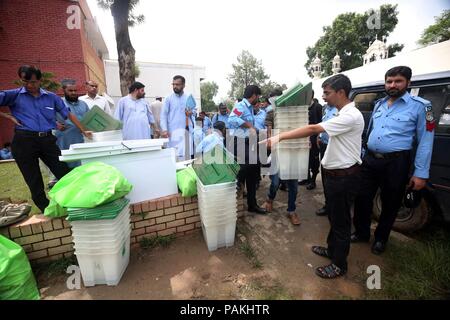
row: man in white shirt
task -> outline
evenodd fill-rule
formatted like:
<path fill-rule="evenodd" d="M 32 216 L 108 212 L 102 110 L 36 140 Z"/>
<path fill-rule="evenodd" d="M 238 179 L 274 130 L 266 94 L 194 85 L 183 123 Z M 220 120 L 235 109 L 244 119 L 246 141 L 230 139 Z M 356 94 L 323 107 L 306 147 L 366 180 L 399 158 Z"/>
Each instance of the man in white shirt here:
<path fill-rule="evenodd" d="M 94 81 L 91 80 L 86 82 L 86 83 L 87 94 L 78 98 L 88 105 L 89 109 L 91 109 L 96 105 L 99 107 L 108 114 L 112 116 L 112 113 L 108 102 L 107 99 L 99 95 L 98 94 L 98 85 L 99 84 Z"/>
<path fill-rule="evenodd" d="M 327 241 L 329 247 L 313 246 L 312 251 L 316 254 L 331 259 L 331 264 L 316 269 L 316 273 L 319 277 L 330 279 L 344 275 L 347 271 L 347 258 L 350 249 L 351 229 L 351 208 L 358 190 L 360 182 L 361 149 L 362 141 L 361 137 L 364 127 L 364 120 L 362 114 L 349 99 L 349 93 L 351 89 L 351 82 L 345 75 L 339 74 L 328 79 L 322 84 L 323 92 L 323 99 L 330 105 L 335 106 L 340 111 L 336 117 L 321 123 L 304 127 L 283 133 L 261 142 L 267 143 L 269 147 L 283 140 L 302 138 L 326 132 L 329 136 L 329 143 L 322 162 L 326 177 L 325 184 L 325 195 L 327 199 L 327 211 L 331 226 Z"/>
<path fill-rule="evenodd" d="M 156 97 L 156 100 L 150 104 L 150 110 L 153 115 L 155 120 L 153 136 L 156 139 L 160 137 L 160 131 L 161 133 L 160 124 L 160 118 L 162 106 L 163 106 L 162 101 L 162 97 Z"/>

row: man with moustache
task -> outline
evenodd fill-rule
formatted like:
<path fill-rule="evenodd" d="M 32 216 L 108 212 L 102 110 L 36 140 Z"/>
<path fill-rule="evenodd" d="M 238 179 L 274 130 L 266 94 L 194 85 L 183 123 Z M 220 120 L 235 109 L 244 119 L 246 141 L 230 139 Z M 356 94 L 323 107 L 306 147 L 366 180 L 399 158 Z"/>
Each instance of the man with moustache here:
<path fill-rule="evenodd" d="M 69 119 L 65 120 L 57 114 L 57 129 L 55 135 L 57 138 L 57 144 L 61 150 L 65 150 L 69 149 L 71 144 L 84 143 L 84 139 L 80 130 Z M 63 100 L 66 106 L 80 121 L 89 110 L 88 106 L 85 102 L 80 100 L 78 96 L 78 91 L 76 81 L 72 79 L 63 79 L 61 82 L 64 93 L 64 98 Z M 82 164 L 80 161 L 67 163 L 69 168 L 73 168 Z"/>
<path fill-rule="evenodd" d="M 86 82 L 86 83 L 87 94 L 78 98 L 83 101 L 88 105 L 89 109 L 91 109 L 96 105 L 108 114 L 111 115 L 112 113 L 108 102 L 106 98 L 99 95 L 98 94 L 98 83 L 92 80 Z"/>
<path fill-rule="evenodd" d="M 330 223 L 330 229 L 327 240 L 328 247 L 318 246 L 312 246 L 313 253 L 331 260 L 330 264 L 316 268 L 316 275 L 326 279 L 333 279 L 344 275 L 347 271 L 347 258 L 350 249 L 351 229 L 351 208 L 359 187 L 362 143 L 361 138 L 364 128 L 364 120 L 361 113 L 349 98 L 349 94 L 351 90 L 351 83 L 348 77 L 342 74 L 338 74 L 329 78 L 322 84 L 324 101 L 340 110 L 336 117 L 318 124 L 313 124 L 274 136 L 260 143 L 267 143 L 269 147 L 276 145 L 279 141 L 309 137 L 326 131 L 330 138 L 329 144 L 324 156 L 322 163 L 326 177 L 325 197 L 327 198 L 327 210 Z"/>
<path fill-rule="evenodd" d="M 24 72 L 22 80 L 23 87 L 11 90 L 0 91 L 0 105 L 9 106 L 12 114 L 10 118 L 15 125 L 15 134 L 12 143 L 12 154 L 30 190 L 34 203 L 43 213 L 49 202 L 45 193 L 43 181 L 39 165 L 40 158 L 54 175 L 59 179 L 69 172 L 67 165 L 59 160 L 61 152 L 56 143 L 56 139 L 52 132 L 56 127 L 56 116 L 57 112 L 63 119 L 69 118 L 84 136 L 91 137 L 93 133 L 85 130 L 75 115 L 70 112 L 60 97 L 41 88 L 42 72 L 34 67 L 29 67 Z"/>
<path fill-rule="evenodd" d="M 410 95 L 407 91 L 413 71 L 408 66 L 397 66 L 387 71 L 385 75 L 385 89 L 388 96 L 378 101 L 375 105 L 367 131 L 367 150 L 363 163 L 361 174 L 362 180 L 361 189 L 355 201 L 354 220 L 355 232 L 352 236 L 352 242 L 368 242 L 370 238 L 370 227 L 374 196 L 380 187 L 381 194 L 382 209 L 378 225 L 375 231 L 375 240 L 372 246 L 372 253 L 379 254 L 385 251 L 387 241 L 401 204 L 408 180 L 412 159 L 412 148 L 417 144 L 417 149 L 414 161 L 414 171 L 408 186 L 417 191 L 424 188 L 428 179 L 433 145 L 435 123 L 431 103 L 424 99 Z"/>
<path fill-rule="evenodd" d="M 163 108 L 162 108 L 160 121 L 161 133 L 161 138 L 169 138 L 169 147 L 177 148 L 177 154 L 178 160 L 182 161 L 190 158 L 194 155 L 193 135 L 197 114 L 196 107 L 189 103 L 189 95 L 184 92 L 185 84 L 185 78 L 180 75 L 174 76 L 172 81 L 173 93 L 165 99 Z"/>
<path fill-rule="evenodd" d="M 153 115 L 151 112 L 147 102 L 144 98 L 145 96 L 145 85 L 139 82 L 134 82 L 129 88 L 129 95 L 124 97 L 119 100 L 117 108 L 115 112 L 115 118 L 123 122 L 123 139 L 128 140 L 151 139 L 151 127 L 155 122 Z"/>

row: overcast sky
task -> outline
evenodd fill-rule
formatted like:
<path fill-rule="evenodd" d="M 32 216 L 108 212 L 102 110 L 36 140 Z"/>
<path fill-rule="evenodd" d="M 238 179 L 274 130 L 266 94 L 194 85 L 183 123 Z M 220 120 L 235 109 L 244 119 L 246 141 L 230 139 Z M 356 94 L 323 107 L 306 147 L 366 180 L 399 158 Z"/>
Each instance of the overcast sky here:
<path fill-rule="evenodd" d="M 371 8 L 376 8 L 385 3 L 398 4 L 399 21 L 395 30 L 388 39 L 387 44 L 397 42 L 405 44 L 404 51 L 409 51 L 419 47 L 416 43 L 424 29 L 434 22 L 434 17 L 450 7 L 450 0 L 400 0 L 396 1 L 378 0 L 363 1 L 357 0 L 319 0 L 309 1 L 287 0 L 173 0 L 169 1 L 155 0 L 141 0 L 136 13 L 145 15 L 145 23 L 130 29 L 131 40 L 136 52 L 136 61 L 190 64 L 200 65 L 206 67 L 206 81 L 215 81 L 219 86 L 219 94 L 215 100 L 225 97 L 230 87 L 227 76 L 232 70 L 231 64 L 236 62 L 237 55 L 243 50 L 247 50 L 260 60 L 271 79 L 279 83 L 286 83 L 289 87 L 300 81 L 309 82 L 304 65 L 307 60 L 306 51 L 307 46 L 312 46 L 322 34 L 323 26 L 329 25 L 338 14 L 352 11 L 362 13 Z M 98 22 L 112 59 L 117 58 L 113 21 L 110 12 L 98 8 L 95 0 L 87 0 L 91 10 Z"/>

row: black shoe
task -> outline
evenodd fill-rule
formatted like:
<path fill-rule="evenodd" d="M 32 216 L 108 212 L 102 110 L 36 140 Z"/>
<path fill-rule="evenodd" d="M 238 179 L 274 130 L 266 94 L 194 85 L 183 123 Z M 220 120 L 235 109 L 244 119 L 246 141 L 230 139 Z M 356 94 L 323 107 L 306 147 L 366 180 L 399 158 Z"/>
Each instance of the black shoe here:
<path fill-rule="evenodd" d="M 327 214 L 326 209 L 327 208 L 323 207 L 322 208 L 316 211 L 316 215 L 319 216 L 326 216 Z"/>
<path fill-rule="evenodd" d="M 267 214 L 267 213 L 266 209 L 262 208 L 258 206 L 256 206 L 252 208 L 248 208 L 247 212 L 251 212 L 259 214 Z"/>
<path fill-rule="evenodd" d="M 298 182 L 298 185 L 308 185 L 310 183 L 309 180 L 305 179 L 306 180 L 302 180 Z"/>
<path fill-rule="evenodd" d="M 375 241 L 372 246 L 371 250 L 373 254 L 379 255 L 385 251 L 386 247 L 386 243 L 385 243 L 381 241 Z"/>
<path fill-rule="evenodd" d="M 368 238 L 363 238 L 359 236 L 355 233 L 354 232 L 351 236 L 351 243 L 361 243 L 365 242 L 365 243 L 369 242 L 370 239 Z"/>
<path fill-rule="evenodd" d="M 310 183 L 306 186 L 307 191 L 308 190 L 312 190 L 316 188 L 316 183 L 314 182 L 312 182 Z"/>

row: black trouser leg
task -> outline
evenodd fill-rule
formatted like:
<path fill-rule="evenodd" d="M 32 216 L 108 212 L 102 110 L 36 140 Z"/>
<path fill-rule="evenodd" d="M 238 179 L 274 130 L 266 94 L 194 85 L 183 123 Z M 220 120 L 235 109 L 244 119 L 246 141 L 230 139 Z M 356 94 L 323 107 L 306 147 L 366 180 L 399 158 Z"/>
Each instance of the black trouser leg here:
<path fill-rule="evenodd" d="M 66 163 L 60 161 L 59 156 L 61 155 L 61 151 L 56 143 L 56 137 L 52 136 L 48 136 L 50 137 L 40 138 L 40 152 L 39 156 L 45 164 L 50 170 L 57 179 L 59 180 L 65 175 L 70 172 L 70 168 L 68 167 Z"/>
<path fill-rule="evenodd" d="M 370 237 L 370 228 L 373 209 L 373 201 L 380 184 L 383 177 L 382 171 L 380 171 L 379 164 L 377 164 L 377 159 L 375 159 L 370 156 L 366 156 L 363 160 L 361 171 L 361 180 L 360 189 L 355 200 L 355 204 L 353 222 L 356 234 L 359 238 L 368 240 Z"/>
<path fill-rule="evenodd" d="M 326 183 L 327 210 L 330 223 L 330 231 L 327 239 L 329 252 L 331 256 L 332 262 L 342 269 L 347 270 L 347 258 L 350 248 L 351 224 L 351 208 L 359 186 L 359 174 L 355 174 L 349 176 L 341 177 L 327 176 Z"/>
<path fill-rule="evenodd" d="M 317 144 L 317 136 L 311 136 L 311 147 L 309 157 L 309 171 L 311 174 L 310 182 L 315 182 L 317 175 L 319 172 L 320 163 L 319 156 L 320 153 Z"/>
<path fill-rule="evenodd" d="M 375 240 L 378 241 L 387 242 L 391 231 L 399 210 L 401 206 L 407 182 L 410 165 L 410 153 L 405 153 L 397 158 L 389 160 L 386 164 L 384 170 L 383 180 L 380 187 L 381 191 L 381 195 L 382 209 L 378 225 L 375 231 Z"/>
<path fill-rule="evenodd" d="M 42 213 L 48 205 L 49 201 L 46 196 L 42 177 L 39 165 L 40 144 L 39 139 L 44 139 L 38 137 L 24 136 L 16 133 L 11 144 L 12 154 L 30 191 L 33 201 Z"/>
<path fill-rule="evenodd" d="M 248 208 L 254 208 L 257 206 L 256 195 L 256 187 L 258 180 L 258 166 L 260 165 L 254 164 L 241 164 L 241 168 L 243 172 L 245 179 L 247 191 L 247 202 Z"/>
<path fill-rule="evenodd" d="M 325 199 L 325 209 L 327 206 L 327 199 L 325 189 L 325 181 L 326 177 L 324 172 L 323 169 L 322 165 L 320 165 L 320 174 L 322 178 L 322 182 L 323 192 Z M 319 148 L 320 160 L 323 160 L 323 158 L 327 149 L 327 145 L 323 143 L 321 143 Z"/>
<path fill-rule="evenodd" d="M 323 167 L 320 165 L 321 176 L 323 189 L 324 191 L 325 203 L 324 207 L 326 208 L 327 204 L 327 202 L 325 190 L 325 181 L 326 177 L 324 173 Z M 319 150 L 320 156 L 320 160 L 322 160 L 324 156 L 327 146 L 327 144 L 325 144 L 321 143 L 320 146 Z"/>

